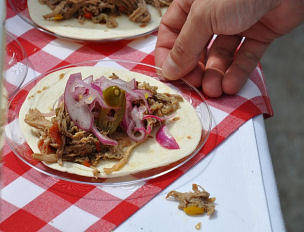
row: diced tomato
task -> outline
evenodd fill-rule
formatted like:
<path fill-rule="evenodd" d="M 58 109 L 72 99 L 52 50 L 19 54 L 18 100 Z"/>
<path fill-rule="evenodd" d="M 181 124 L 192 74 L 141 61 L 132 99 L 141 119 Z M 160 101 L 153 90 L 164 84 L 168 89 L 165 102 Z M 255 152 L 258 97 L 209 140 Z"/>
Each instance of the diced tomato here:
<path fill-rule="evenodd" d="M 86 19 L 91 19 L 92 17 L 92 13 L 88 12 L 86 12 L 85 11 L 84 16 Z"/>
<path fill-rule="evenodd" d="M 44 140 L 42 139 L 41 138 L 38 142 L 38 147 L 40 151 L 42 151 L 44 143 Z"/>
<path fill-rule="evenodd" d="M 122 12 L 126 11 L 126 8 L 123 6 L 119 6 L 119 11 Z"/>
<path fill-rule="evenodd" d="M 83 165 L 89 167 L 92 165 L 86 160 L 82 162 Z"/>
<path fill-rule="evenodd" d="M 101 151 L 101 146 L 99 142 L 98 142 L 94 145 L 96 145 L 96 149 L 98 153 L 99 152 Z"/>
<path fill-rule="evenodd" d="M 42 139 L 41 138 L 38 142 L 38 147 L 41 152 L 43 152 L 44 148 L 44 140 Z M 47 148 L 47 154 L 49 154 L 53 153 L 53 151 L 49 145 Z"/>
<path fill-rule="evenodd" d="M 53 123 L 55 124 L 51 125 L 53 126 L 49 128 L 49 135 L 55 143 L 61 146 L 62 144 L 62 142 L 59 130 L 58 123 L 56 122 Z"/>

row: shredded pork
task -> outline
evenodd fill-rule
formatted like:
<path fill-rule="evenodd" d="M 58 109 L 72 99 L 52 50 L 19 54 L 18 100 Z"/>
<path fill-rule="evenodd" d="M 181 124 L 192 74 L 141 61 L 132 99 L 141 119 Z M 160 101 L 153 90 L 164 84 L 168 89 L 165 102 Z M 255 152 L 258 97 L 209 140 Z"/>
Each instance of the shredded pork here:
<path fill-rule="evenodd" d="M 50 114 L 41 113 L 38 109 L 30 109 L 25 118 L 25 122 L 34 128 L 31 133 L 39 139 L 38 146 L 40 153 L 34 153 L 33 156 L 35 159 L 49 163 L 57 163 L 61 164 L 66 161 L 82 164 L 91 168 L 95 177 L 98 177 L 99 172 L 97 168 L 98 164 L 104 160 L 116 160 L 117 162 L 113 167 L 104 169 L 104 173 L 108 174 L 119 170 L 127 163 L 130 156 L 135 147 L 142 143 L 133 141 L 121 127 L 120 125 L 113 134 L 109 134 L 98 128 L 100 132 L 105 134 L 118 142 L 118 146 L 108 146 L 101 144 L 97 138 L 90 132 L 79 129 L 71 119 L 62 101 L 55 110 L 55 116 L 49 116 Z M 164 93 L 157 93 L 157 87 L 151 86 L 145 82 L 136 84 L 141 88 L 149 91 L 153 94 L 147 100 L 154 115 L 162 116 L 169 115 L 176 111 L 179 107 L 179 102 L 183 100 L 179 95 L 175 95 Z M 152 128 L 159 123 L 154 119 L 148 119 L 147 122 Z M 114 73 L 111 77 L 117 80 L 117 77 Z M 137 104 L 141 105 L 145 102 L 133 102 Z"/>
<path fill-rule="evenodd" d="M 44 131 L 50 127 L 51 127 L 52 123 L 44 117 L 42 113 L 39 110 L 35 109 L 30 109 L 28 114 L 27 114 L 25 118 L 25 122 L 31 126 L 37 129 L 43 130 Z"/>
<path fill-rule="evenodd" d="M 186 209 L 192 207 L 196 207 L 203 210 L 200 212 L 206 212 L 209 216 L 213 214 L 215 211 L 215 203 L 214 205 L 215 198 L 210 198 L 210 194 L 206 191 L 200 186 L 196 184 L 193 184 L 192 187 L 193 192 L 187 192 L 183 193 L 176 191 L 172 191 L 167 194 L 166 198 L 172 198 L 178 201 L 179 203 L 178 208 L 182 210 L 187 211 Z M 195 215 L 195 213 L 192 214 Z"/>
<path fill-rule="evenodd" d="M 114 28 L 118 26 L 118 24 L 115 18 L 120 15 L 124 14 L 128 16 L 130 20 L 143 26 L 147 24 L 151 21 L 151 15 L 148 9 L 146 4 L 149 4 L 157 8 L 157 9 L 161 17 L 161 7 L 168 7 L 173 0 L 164 1 L 160 0 L 36 0 L 43 4 L 45 4 L 53 11 L 43 16 L 45 19 L 53 21 L 59 21 L 68 19 L 73 18 L 77 18 L 81 24 L 82 23 L 87 20 L 91 20 L 93 23 L 100 24 L 105 24 L 109 28 Z"/>
<path fill-rule="evenodd" d="M 107 174 L 109 174 L 115 171 L 117 171 L 119 170 L 127 163 L 130 156 L 135 147 L 139 145 L 140 144 L 139 142 L 137 143 L 133 142 L 132 145 L 128 146 L 125 152 L 122 157 L 113 167 L 109 168 L 104 168 L 104 172 Z"/>
<path fill-rule="evenodd" d="M 157 93 L 157 89 L 159 89 L 155 86 L 150 86 L 149 83 L 144 82 L 139 84 L 138 88 L 140 89 L 144 89 L 150 91 L 153 95 L 153 97 L 147 99 L 150 107 L 150 109 L 153 113 L 154 114 L 158 116 L 162 116 L 169 115 L 174 112 L 179 108 L 179 102 L 183 102 L 183 98 L 180 95 L 164 93 Z"/>

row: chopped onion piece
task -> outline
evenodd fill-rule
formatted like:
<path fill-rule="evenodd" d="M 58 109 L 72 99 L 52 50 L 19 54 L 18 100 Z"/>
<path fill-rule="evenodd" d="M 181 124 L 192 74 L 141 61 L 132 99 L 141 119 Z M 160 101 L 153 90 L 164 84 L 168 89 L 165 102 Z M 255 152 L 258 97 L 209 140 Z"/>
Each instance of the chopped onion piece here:
<path fill-rule="evenodd" d="M 84 103 L 86 101 L 77 101 L 74 96 L 75 87 L 84 86 L 87 84 L 82 81 L 81 73 L 71 74 L 65 88 L 64 99 L 65 107 L 72 121 L 81 129 L 86 131 L 90 131 L 97 137 L 99 141 L 105 145 L 109 145 L 114 146 L 118 144 L 118 142 L 109 138 L 106 136 L 101 134 L 95 126 L 94 123 L 94 117 L 90 110 L 89 105 Z M 94 99 L 98 99 L 98 95 L 97 97 Z"/>
<path fill-rule="evenodd" d="M 151 118 L 153 118 L 161 122 L 168 120 L 169 120 L 175 117 L 176 114 L 174 113 L 172 114 L 167 116 L 159 117 L 161 116 L 151 115 L 144 115 L 143 119 L 145 120 Z"/>
<path fill-rule="evenodd" d="M 127 82 L 123 80 L 119 79 L 109 79 L 103 76 L 94 81 L 94 84 L 98 86 L 103 90 L 111 86 L 116 86 L 126 91 L 134 90 L 137 86 L 135 79 L 130 80 L 132 81 Z"/>
<path fill-rule="evenodd" d="M 144 106 L 140 106 L 139 108 L 136 106 L 134 106 L 131 112 L 131 117 L 134 122 L 135 122 L 135 126 L 134 129 L 144 128 L 142 127 L 144 127 L 143 123 L 143 119 L 144 113 L 146 110 Z"/>
<path fill-rule="evenodd" d="M 135 122 L 133 121 L 132 120 L 128 126 L 127 133 L 129 137 L 133 140 L 137 142 L 143 141 L 145 139 L 146 135 L 145 130 L 144 128 L 140 128 L 136 130 L 135 127 Z M 139 134 L 140 135 L 135 135 L 135 134 Z"/>
<path fill-rule="evenodd" d="M 118 145 L 118 142 L 100 133 L 98 129 L 94 126 L 91 129 L 92 132 L 98 139 L 102 144 L 114 146 Z"/>
<path fill-rule="evenodd" d="M 169 131 L 167 129 L 166 125 L 162 125 L 158 131 L 157 131 L 156 135 L 156 139 L 159 144 L 163 147 L 169 149 L 178 149 L 180 148 L 178 144 L 172 135 L 170 135 Z"/>
<path fill-rule="evenodd" d="M 100 106 L 107 109 L 110 108 L 104 101 L 104 100 L 102 97 L 102 96 L 99 91 L 92 87 L 92 84 L 88 84 L 86 83 L 82 80 L 77 80 L 77 84 L 75 86 L 75 92 L 77 88 L 83 89 L 82 90 L 82 92 L 79 91 L 81 95 L 82 96 L 78 95 L 76 98 L 76 100 L 78 100 L 83 103 L 87 104 L 91 104 L 94 101 L 98 102 Z"/>
<path fill-rule="evenodd" d="M 93 81 L 93 75 L 88 76 L 87 78 L 83 79 L 84 82 L 88 84 L 91 84 Z"/>
<path fill-rule="evenodd" d="M 94 108 L 99 106 L 95 105 L 98 103 L 101 108 L 114 110 L 117 108 L 110 107 L 106 104 L 103 98 L 103 91 L 110 86 L 116 86 L 125 91 L 126 97 L 126 110 L 121 125 L 125 130 L 131 139 L 137 142 L 142 142 L 152 130 L 151 124 L 147 123 L 147 128 L 145 128 L 145 120 L 152 118 L 157 120 L 161 123 L 172 117 L 172 116 L 159 117 L 151 114 L 147 99 L 153 95 L 150 91 L 142 89 L 137 89 L 137 83 L 135 78 L 128 82 L 118 79 L 109 79 L 103 76 L 94 81 L 93 76 L 89 76 L 83 80 L 80 72 L 70 75 L 64 94 L 64 104 L 71 118 L 78 127 L 83 130 L 92 132 L 102 144 L 114 146 L 118 144 L 117 141 L 110 139 L 96 128 L 94 121 Z M 156 135 L 156 139 L 160 145 L 168 149 L 179 149 L 179 146 L 174 138 L 169 133 L 165 125 L 162 124 Z M 132 106 L 132 101 L 142 100 L 145 105 L 138 106 Z"/>
<path fill-rule="evenodd" d="M 68 82 L 67 82 L 64 94 L 64 100 L 65 106 L 71 118 L 76 124 L 80 129 L 86 130 L 86 131 L 91 129 L 93 122 L 93 118 L 89 110 L 87 105 L 82 104 L 78 102 L 74 99 L 74 92 L 77 82 L 77 81 L 81 81 L 81 73 L 76 73 L 71 75 L 70 76 Z"/>
<path fill-rule="evenodd" d="M 145 115 L 143 118 L 143 120 L 150 119 L 148 118 L 153 118 L 161 122 L 167 119 L 154 115 Z"/>
<path fill-rule="evenodd" d="M 126 99 L 126 108 L 122 123 L 121 124 L 122 127 L 126 132 L 128 128 L 128 124 L 129 125 L 131 120 L 129 116 L 129 113 L 132 109 L 132 103 L 128 98 L 127 96 Z"/>
<path fill-rule="evenodd" d="M 146 134 L 149 135 L 151 133 L 152 129 L 153 128 L 149 125 L 148 125 L 146 130 Z"/>

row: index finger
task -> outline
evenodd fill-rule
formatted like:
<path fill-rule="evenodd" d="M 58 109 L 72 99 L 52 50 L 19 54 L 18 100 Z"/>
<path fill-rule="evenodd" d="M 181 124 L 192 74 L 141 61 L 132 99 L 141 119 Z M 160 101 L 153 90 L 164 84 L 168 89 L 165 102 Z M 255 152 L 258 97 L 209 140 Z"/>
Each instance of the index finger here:
<path fill-rule="evenodd" d="M 181 78 L 194 69 L 197 65 L 199 60 L 204 59 L 205 54 L 205 50 L 213 35 L 213 33 L 210 16 L 214 6 L 209 6 L 207 1 L 195 0 L 192 5 L 186 20 L 175 41 L 174 45 L 166 59 L 162 67 L 164 76 L 169 79 L 177 79 Z"/>
<path fill-rule="evenodd" d="M 155 65 L 161 68 L 170 51 L 174 47 L 174 43 L 186 20 L 192 4 L 194 0 L 174 0 L 171 4 L 167 11 L 162 18 L 161 23 L 159 27 L 158 35 L 155 52 Z"/>

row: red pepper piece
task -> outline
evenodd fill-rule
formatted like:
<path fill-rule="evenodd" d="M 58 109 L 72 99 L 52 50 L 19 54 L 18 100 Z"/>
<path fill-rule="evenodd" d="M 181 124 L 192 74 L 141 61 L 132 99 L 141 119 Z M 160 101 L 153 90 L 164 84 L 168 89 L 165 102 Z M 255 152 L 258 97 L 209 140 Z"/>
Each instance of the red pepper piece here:
<path fill-rule="evenodd" d="M 88 12 L 85 12 L 84 14 L 84 18 L 89 19 L 93 18 L 92 17 L 92 13 Z"/>
<path fill-rule="evenodd" d="M 53 126 L 49 128 L 49 135 L 55 143 L 61 146 L 62 144 L 62 142 L 59 130 L 58 123 L 56 122 L 52 125 Z"/>
<path fill-rule="evenodd" d="M 101 151 L 101 146 L 99 142 L 98 142 L 94 145 L 96 145 L 96 149 L 98 153 L 99 152 Z"/>
<path fill-rule="evenodd" d="M 82 165 L 89 167 L 92 165 L 86 160 L 82 162 Z"/>

